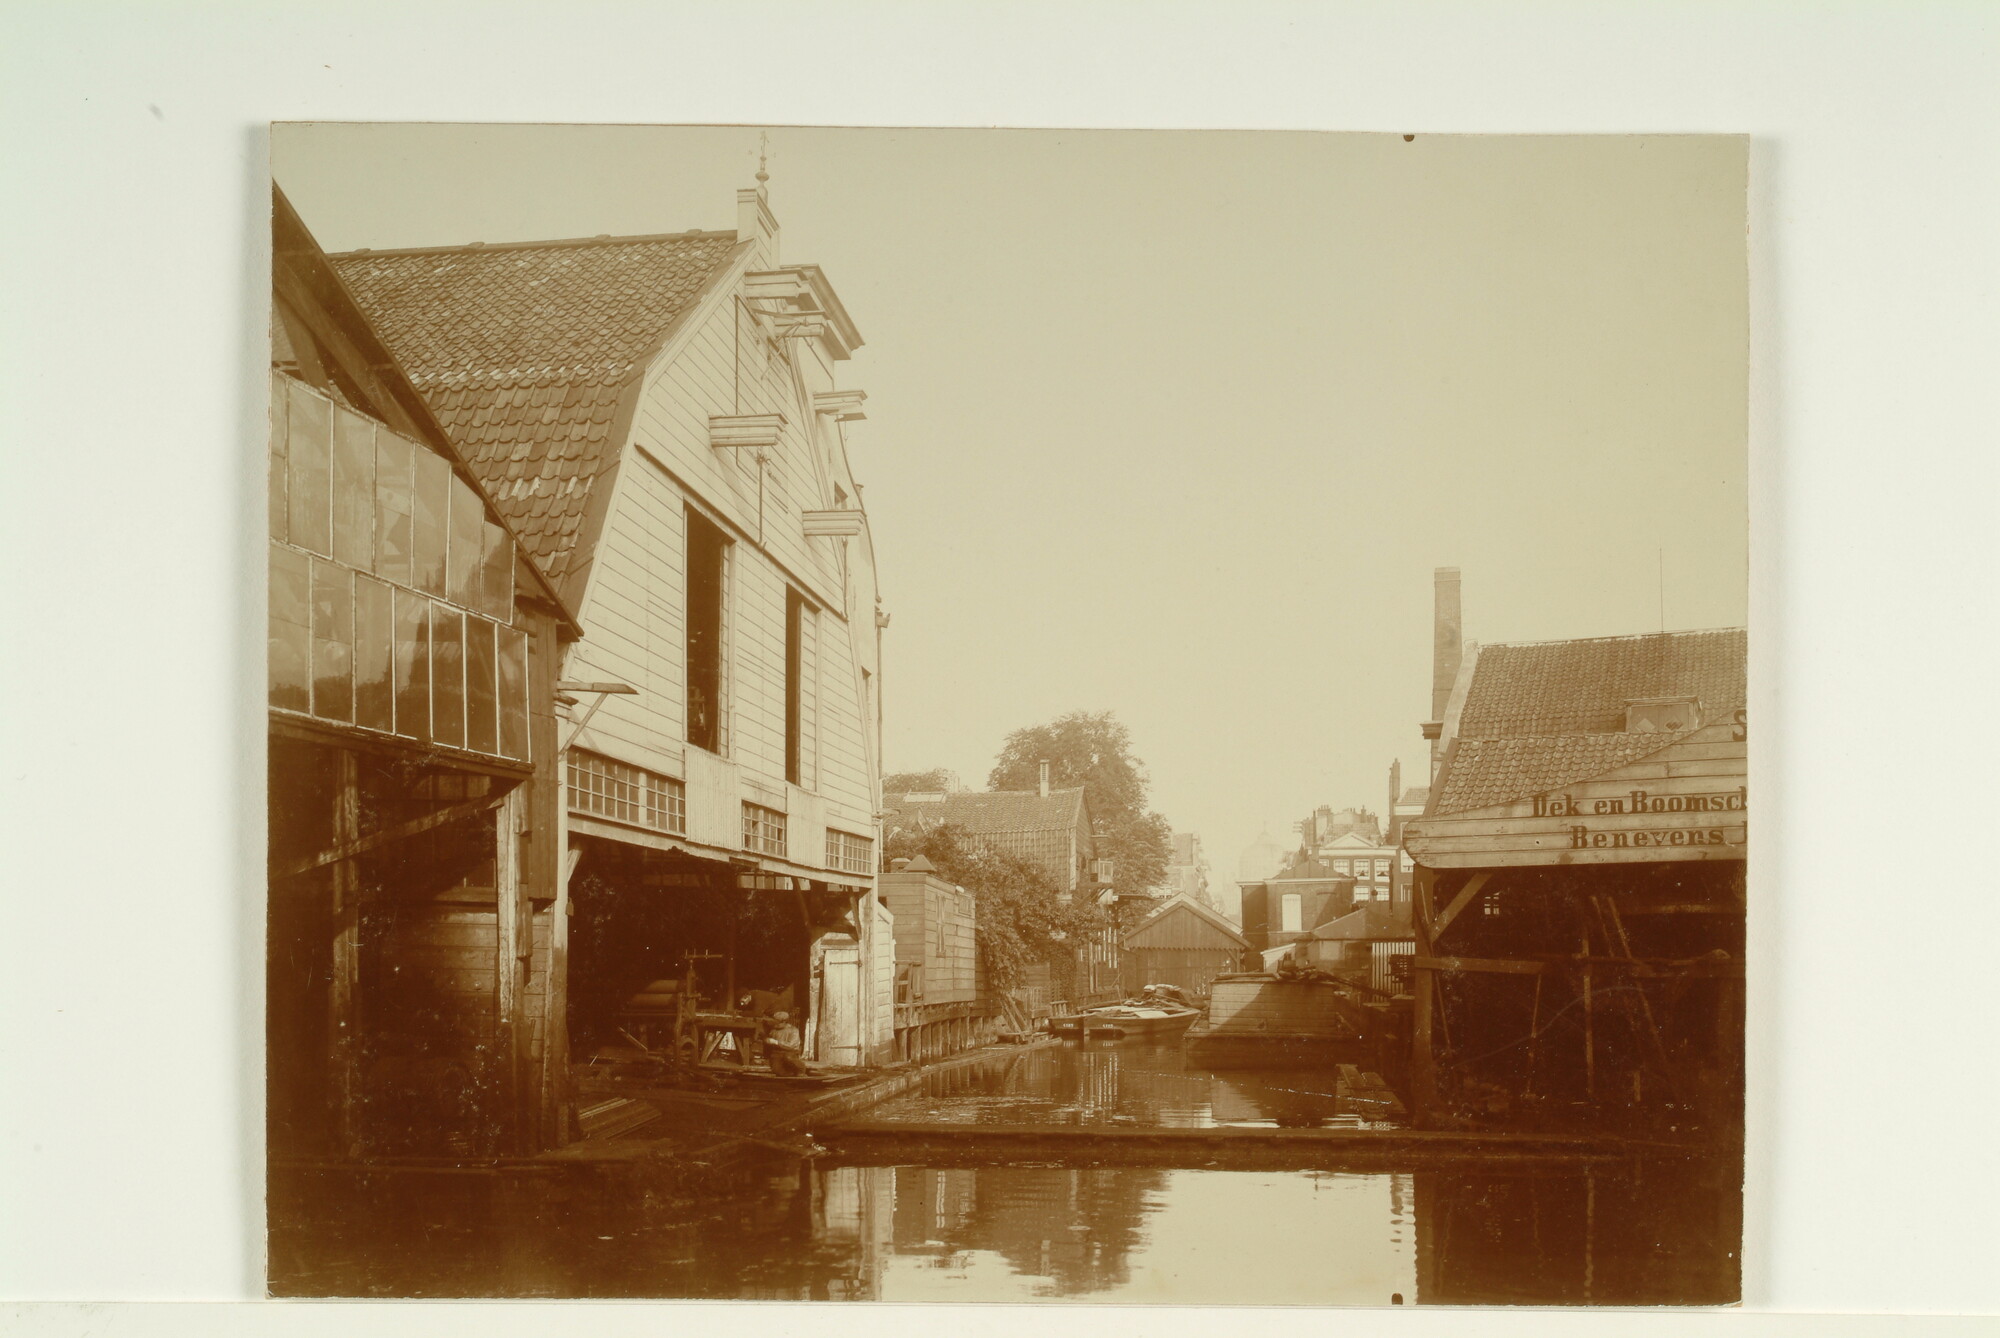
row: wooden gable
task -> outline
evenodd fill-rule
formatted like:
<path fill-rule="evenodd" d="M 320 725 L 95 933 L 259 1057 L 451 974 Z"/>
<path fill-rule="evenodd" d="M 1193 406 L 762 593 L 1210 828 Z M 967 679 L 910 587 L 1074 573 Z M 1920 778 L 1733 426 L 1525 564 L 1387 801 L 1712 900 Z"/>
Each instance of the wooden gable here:
<path fill-rule="evenodd" d="M 1742 860 L 1747 856 L 1747 744 L 1741 723 L 1722 723 L 1693 731 L 1643 757 L 1590 778 L 1486 807 L 1411 820 L 1405 831 L 1406 850 L 1420 864 L 1433 869 L 1691 861 Z"/>
<path fill-rule="evenodd" d="M 1129 951 L 1152 949 L 1174 950 L 1203 949 L 1237 953 L 1250 946 L 1246 938 L 1217 919 L 1202 914 L 1191 904 L 1184 901 L 1166 907 L 1123 937 L 1123 947 Z"/>

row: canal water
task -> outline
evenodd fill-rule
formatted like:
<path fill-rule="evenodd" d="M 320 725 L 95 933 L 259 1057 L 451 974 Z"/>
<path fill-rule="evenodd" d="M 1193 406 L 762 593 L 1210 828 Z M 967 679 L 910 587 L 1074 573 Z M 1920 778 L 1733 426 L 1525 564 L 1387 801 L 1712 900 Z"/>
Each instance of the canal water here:
<path fill-rule="evenodd" d="M 855 1165 L 759 1147 L 748 1159 L 695 1183 L 685 1167 L 591 1166 L 528 1174 L 273 1175 L 272 1291 L 287 1296 L 610 1297 L 1340 1305 L 1434 1304 L 1720 1304 L 1737 1299 L 1740 1166 L 1695 1160 L 1367 1173 L 1061 1165 Z M 867 1119 L 932 1124 L 1055 1123 L 1112 1127 L 1362 1127 L 1375 1113 L 1346 1109 L 1331 1080 L 1306 1071 L 1208 1073 L 1183 1067 L 1179 1048 L 1125 1044 L 1034 1048 L 931 1073 L 918 1090 L 867 1112 Z"/>

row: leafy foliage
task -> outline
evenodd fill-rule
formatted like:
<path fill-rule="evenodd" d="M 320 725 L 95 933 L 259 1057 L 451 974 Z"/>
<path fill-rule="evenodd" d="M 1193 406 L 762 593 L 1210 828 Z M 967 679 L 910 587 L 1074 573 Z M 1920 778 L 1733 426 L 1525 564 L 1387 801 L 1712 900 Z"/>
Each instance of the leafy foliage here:
<path fill-rule="evenodd" d="M 1018 729 L 1008 735 L 987 783 L 992 790 L 1024 790 L 1038 787 L 1040 762 L 1050 761 L 1053 788 L 1083 787 L 1096 828 L 1099 857 L 1115 861 L 1113 886 L 1128 916 L 1144 913 L 1144 904 L 1164 882 L 1171 851 L 1171 827 L 1165 818 L 1146 809 L 1149 781 L 1141 761 L 1132 754 L 1129 730 L 1112 713 L 1076 711 L 1045 724 Z"/>
<path fill-rule="evenodd" d="M 1069 900 L 1049 873 L 1033 863 L 985 848 L 960 827 L 944 825 L 924 831 L 900 830 L 889 838 L 884 853 L 888 859 L 924 857 L 936 868 L 938 877 L 968 889 L 975 899 L 978 949 L 991 986 L 1004 991 L 1018 987 L 1029 965 L 1048 964 L 1057 988 L 1067 987 L 1077 945 L 1108 924 L 1107 916 L 1083 899 Z"/>
<path fill-rule="evenodd" d="M 951 793 L 961 788 L 957 774 L 945 768 L 935 768 L 931 770 L 888 774 L 882 778 L 882 791 L 885 795 L 909 793 Z"/>

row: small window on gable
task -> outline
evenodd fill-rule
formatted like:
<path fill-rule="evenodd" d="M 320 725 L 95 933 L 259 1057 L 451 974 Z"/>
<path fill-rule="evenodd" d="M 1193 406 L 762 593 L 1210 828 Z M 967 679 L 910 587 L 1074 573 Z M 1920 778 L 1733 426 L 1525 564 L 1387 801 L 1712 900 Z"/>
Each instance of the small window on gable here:
<path fill-rule="evenodd" d="M 1633 699 L 1627 701 L 1625 731 L 1632 733 L 1679 733 L 1696 728 L 1700 724 L 1701 710 L 1699 700 L 1691 695 L 1659 698 Z"/>

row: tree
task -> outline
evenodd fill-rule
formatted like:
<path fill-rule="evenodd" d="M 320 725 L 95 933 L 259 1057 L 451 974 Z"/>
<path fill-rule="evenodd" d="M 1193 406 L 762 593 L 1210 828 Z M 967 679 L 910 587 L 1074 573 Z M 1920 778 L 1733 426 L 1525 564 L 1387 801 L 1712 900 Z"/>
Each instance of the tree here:
<path fill-rule="evenodd" d="M 1075 711 L 1046 724 L 1017 729 L 1008 735 L 987 783 L 992 790 L 1024 790 L 1038 787 L 1040 762 L 1050 762 L 1052 788 L 1083 788 L 1096 830 L 1099 857 L 1114 860 L 1114 888 L 1120 899 L 1144 903 L 1164 881 L 1171 850 L 1171 826 L 1163 817 L 1146 809 L 1149 781 L 1141 761 L 1132 754 L 1129 731 L 1111 712 Z"/>
<path fill-rule="evenodd" d="M 958 776 L 947 768 L 935 768 L 930 770 L 887 774 L 882 778 L 882 791 L 884 795 L 913 793 L 953 793 L 962 788 Z"/>
<path fill-rule="evenodd" d="M 978 950 L 991 987 L 1003 992 L 1018 988 L 1029 965 L 1047 964 L 1059 996 L 1070 997 L 1076 945 L 1106 927 L 1107 917 L 1086 898 L 1069 898 L 1051 875 L 1037 864 L 989 849 L 954 824 L 924 830 L 901 829 L 889 838 L 884 851 L 887 859 L 926 857 L 942 879 L 965 888 L 974 895 Z"/>

